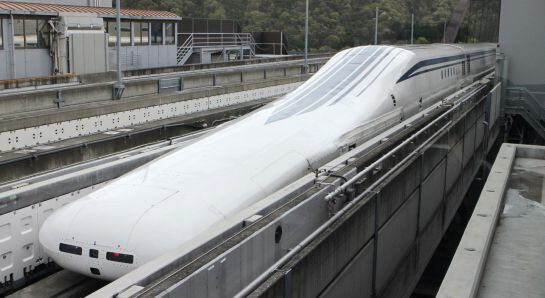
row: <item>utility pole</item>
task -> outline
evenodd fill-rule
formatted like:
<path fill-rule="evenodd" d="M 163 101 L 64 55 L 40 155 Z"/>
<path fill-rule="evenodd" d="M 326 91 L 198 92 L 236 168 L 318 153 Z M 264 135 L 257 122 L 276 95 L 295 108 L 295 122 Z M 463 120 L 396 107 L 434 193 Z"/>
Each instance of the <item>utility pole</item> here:
<path fill-rule="evenodd" d="M 308 71 L 308 44 L 309 18 L 309 0 L 306 0 L 306 7 L 305 26 L 305 44 L 304 63 L 304 70 L 306 74 Z"/>
<path fill-rule="evenodd" d="M 412 14 L 411 27 L 411 45 L 414 44 L 414 13 Z"/>
<path fill-rule="evenodd" d="M 117 61 L 117 81 L 114 85 L 113 96 L 116 101 L 122 98 L 124 87 L 122 80 L 121 59 L 121 15 L 120 0 L 116 0 L 116 21 L 117 31 L 116 29 L 117 37 L 116 43 Z"/>
<path fill-rule="evenodd" d="M 443 43 L 446 43 L 446 32 L 447 26 L 447 22 L 445 19 L 444 23 L 444 27 L 443 38 Z"/>
<path fill-rule="evenodd" d="M 376 7 L 375 14 L 376 14 L 375 19 L 375 37 L 374 44 L 377 45 L 378 45 L 378 23 L 379 13 L 379 9 L 380 8 Z"/>

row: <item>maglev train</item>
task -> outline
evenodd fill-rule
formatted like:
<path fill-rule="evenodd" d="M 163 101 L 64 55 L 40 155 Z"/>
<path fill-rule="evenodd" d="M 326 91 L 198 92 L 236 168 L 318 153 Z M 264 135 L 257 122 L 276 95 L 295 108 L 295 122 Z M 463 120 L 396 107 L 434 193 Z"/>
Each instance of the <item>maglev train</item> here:
<path fill-rule="evenodd" d="M 338 53 L 304 84 L 285 96 L 221 128 L 186 147 L 181 148 L 126 174 L 78 200 L 59 209 L 46 219 L 39 233 L 40 242 L 48 256 L 59 265 L 67 269 L 100 279 L 113 280 L 160 255 L 186 244 L 225 222 L 239 212 L 338 156 L 341 137 L 360 125 L 396 109 L 402 109 L 402 116 L 407 118 L 473 81 L 475 76 L 495 66 L 496 45 L 487 44 L 460 45 L 435 44 L 422 46 L 365 46 L 348 49 Z"/>

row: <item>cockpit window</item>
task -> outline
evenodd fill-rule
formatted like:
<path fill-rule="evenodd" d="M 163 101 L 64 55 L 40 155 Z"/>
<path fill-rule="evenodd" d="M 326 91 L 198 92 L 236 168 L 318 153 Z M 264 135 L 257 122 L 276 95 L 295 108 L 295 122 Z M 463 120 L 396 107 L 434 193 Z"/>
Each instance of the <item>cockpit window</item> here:
<path fill-rule="evenodd" d="M 62 252 L 78 255 L 82 255 L 82 247 L 72 245 L 61 243 L 59 245 L 59 250 Z"/>
<path fill-rule="evenodd" d="M 132 264 L 133 262 L 134 257 L 131 255 L 118 253 L 116 252 L 107 252 L 106 257 L 107 260 L 124 263 Z"/>

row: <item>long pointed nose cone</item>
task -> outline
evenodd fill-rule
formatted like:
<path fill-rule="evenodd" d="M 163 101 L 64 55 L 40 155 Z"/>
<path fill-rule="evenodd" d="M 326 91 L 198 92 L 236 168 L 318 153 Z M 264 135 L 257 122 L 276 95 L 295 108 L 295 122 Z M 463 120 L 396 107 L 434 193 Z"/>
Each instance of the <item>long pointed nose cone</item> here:
<path fill-rule="evenodd" d="M 127 273 L 146 261 L 139 257 L 138 249 L 145 249 L 145 247 L 135 247 L 129 243 L 130 234 L 141 218 L 149 211 L 162 199 L 168 197 L 175 192 L 168 190 L 159 190 L 136 186 L 130 187 L 130 194 L 127 194 L 127 187 L 110 186 L 107 191 L 99 191 L 61 208 L 49 216 L 43 224 L 39 234 L 39 239 L 47 255 L 63 268 L 96 278 L 111 280 L 115 279 Z M 146 200 L 140 200 L 134 197 L 135 193 L 153 196 L 158 199 Z"/>

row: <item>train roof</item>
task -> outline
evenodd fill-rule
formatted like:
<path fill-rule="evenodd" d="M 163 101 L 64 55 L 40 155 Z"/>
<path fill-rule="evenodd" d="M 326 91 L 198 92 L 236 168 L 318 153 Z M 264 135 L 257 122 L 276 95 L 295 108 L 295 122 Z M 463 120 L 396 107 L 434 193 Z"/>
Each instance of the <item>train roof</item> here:
<path fill-rule="evenodd" d="M 419 57 L 425 58 L 460 54 L 477 52 L 485 50 L 491 50 L 496 48 L 496 45 L 492 43 L 477 43 L 473 44 L 437 44 L 415 45 L 403 45 L 398 47 L 410 51 L 414 53 Z"/>

